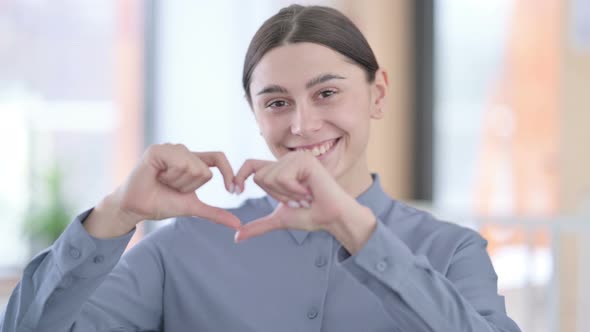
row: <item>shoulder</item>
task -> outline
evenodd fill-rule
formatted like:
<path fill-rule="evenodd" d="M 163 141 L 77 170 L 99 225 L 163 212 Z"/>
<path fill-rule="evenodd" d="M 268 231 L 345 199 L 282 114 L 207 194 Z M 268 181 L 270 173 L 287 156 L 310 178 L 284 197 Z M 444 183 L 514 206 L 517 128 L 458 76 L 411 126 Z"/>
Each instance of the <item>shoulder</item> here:
<path fill-rule="evenodd" d="M 412 206 L 404 202 L 393 200 L 390 211 L 386 214 L 383 222 L 416 254 L 427 256 L 432 263 L 439 265 L 438 268 L 442 270 L 452 262 L 455 256 L 465 248 L 476 248 L 481 251 L 485 251 L 487 242 L 477 231 L 454 222 L 439 219 L 431 213 Z"/>
<path fill-rule="evenodd" d="M 443 220 L 433 215 L 432 213 L 410 205 L 402 201 L 392 200 L 391 208 L 386 214 L 386 218 L 385 223 L 394 228 L 410 229 L 412 233 L 416 233 L 426 237 L 437 236 L 451 237 L 455 239 L 468 238 L 474 238 L 483 240 L 479 233 L 472 229 L 462 225 L 455 221 Z"/>

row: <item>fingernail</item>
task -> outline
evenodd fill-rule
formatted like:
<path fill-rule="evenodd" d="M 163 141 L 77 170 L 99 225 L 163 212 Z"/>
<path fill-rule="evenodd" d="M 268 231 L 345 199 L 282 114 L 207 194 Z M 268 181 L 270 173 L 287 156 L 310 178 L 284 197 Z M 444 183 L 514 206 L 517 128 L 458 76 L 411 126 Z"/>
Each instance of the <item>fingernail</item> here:
<path fill-rule="evenodd" d="M 288 206 L 292 208 L 300 208 L 301 206 L 295 201 L 291 200 L 290 199 L 287 203 Z"/>
<path fill-rule="evenodd" d="M 232 182 L 229 186 L 229 192 L 233 194 L 235 193 L 235 186 Z"/>
<path fill-rule="evenodd" d="M 308 201 L 304 200 L 303 200 L 299 202 L 300 205 L 305 208 L 310 208 L 310 205 Z"/>
<path fill-rule="evenodd" d="M 237 243 L 239 242 L 238 237 L 239 237 L 239 233 L 241 232 L 237 231 L 236 232 L 234 236 L 234 242 Z"/>
<path fill-rule="evenodd" d="M 235 188 L 235 195 L 239 195 L 243 192 L 242 191 L 239 185 L 236 185 Z"/>

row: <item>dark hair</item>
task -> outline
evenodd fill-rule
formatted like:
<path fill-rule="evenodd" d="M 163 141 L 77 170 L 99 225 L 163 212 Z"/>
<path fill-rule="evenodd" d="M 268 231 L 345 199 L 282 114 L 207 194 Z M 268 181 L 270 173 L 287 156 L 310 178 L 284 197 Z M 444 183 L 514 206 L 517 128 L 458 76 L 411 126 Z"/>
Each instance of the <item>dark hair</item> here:
<path fill-rule="evenodd" d="M 278 13 L 266 20 L 256 33 L 251 41 L 247 51 L 244 63 L 242 81 L 248 102 L 251 104 L 251 96 L 249 90 L 252 74 L 257 64 L 266 53 L 272 49 L 279 46 L 292 43 L 309 42 L 326 46 L 342 54 L 360 66 L 366 72 L 368 82 L 374 82 L 375 74 L 379 67 L 373 51 L 364 36 L 352 21 L 336 9 L 320 6 L 311 6 L 291 5 L 282 9 Z"/>

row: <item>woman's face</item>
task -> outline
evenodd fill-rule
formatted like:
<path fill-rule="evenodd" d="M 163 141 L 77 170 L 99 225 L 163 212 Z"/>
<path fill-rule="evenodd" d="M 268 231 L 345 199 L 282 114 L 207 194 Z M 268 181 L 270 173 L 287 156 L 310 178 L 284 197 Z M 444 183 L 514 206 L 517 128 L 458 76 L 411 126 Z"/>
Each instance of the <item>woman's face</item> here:
<path fill-rule="evenodd" d="M 250 89 L 252 105 L 261 133 L 274 156 L 278 158 L 293 150 L 307 150 L 314 154 L 337 180 L 343 176 L 356 176 L 368 171 L 366 163 L 366 148 L 369 136 L 370 120 L 381 118 L 384 99 L 387 85 L 385 73 L 378 70 L 376 80 L 372 83 L 367 82 L 366 74 L 360 67 L 341 54 L 325 46 L 312 43 L 296 43 L 277 47 L 266 53 L 253 71 Z"/>

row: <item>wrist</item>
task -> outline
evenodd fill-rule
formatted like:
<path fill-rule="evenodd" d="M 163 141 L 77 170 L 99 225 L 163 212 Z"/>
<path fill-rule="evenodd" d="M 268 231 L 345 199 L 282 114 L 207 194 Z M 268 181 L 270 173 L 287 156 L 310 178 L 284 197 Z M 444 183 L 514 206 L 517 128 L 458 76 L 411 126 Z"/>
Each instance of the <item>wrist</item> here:
<path fill-rule="evenodd" d="M 93 210 L 84 223 L 84 226 L 91 236 L 98 238 L 104 239 L 117 237 L 129 233 L 141 219 L 134 215 L 123 211 L 117 199 L 117 194 L 116 192 L 105 197 Z"/>
<path fill-rule="evenodd" d="M 348 204 L 346 210 L 341 214 L 341 218 L 332 224 L 328 231 L 334 236 L 351 255 L 355 255 L 368 241 L 375 230 L 377 225 L 377 219 L 372 210 L 367 207 L 362 205 L 355 200 L 353 204 Z"/>

